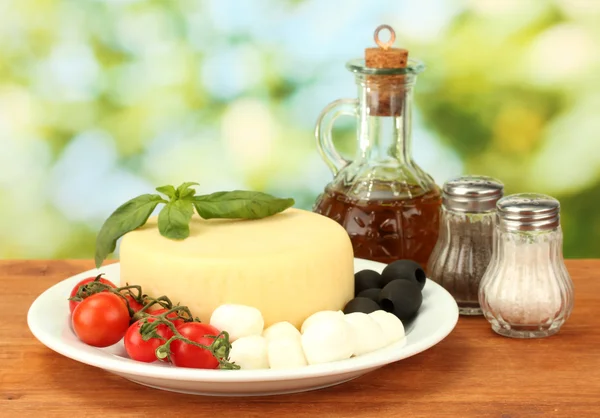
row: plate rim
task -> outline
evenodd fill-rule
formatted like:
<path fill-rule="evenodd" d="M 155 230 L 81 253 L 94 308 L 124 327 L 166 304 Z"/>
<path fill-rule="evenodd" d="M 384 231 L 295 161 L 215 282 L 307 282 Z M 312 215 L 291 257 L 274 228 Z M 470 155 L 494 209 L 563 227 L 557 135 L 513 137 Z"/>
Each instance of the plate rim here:
<path fill-rule="evenodd" d="M 81 342 L 72 344 L 40 326 L 37 316 L 47 298 L 54 298 L 54 293 L 72 281 L 71 287 L 84 277 L 95 276 L 101 272 L 107 273 L 121 270 L 118 262 L 96 269 L 91 269 L 66 278 L 48 288 L 35 299 L 28 310 L 27 323 L 31 333 L 46 347 L 72 360 L 112 372 L 128 374 L 147 378 L 212 383 L 236 383 L 267 382 L 308 379 L 333 375 L 355 373 L 362 371 L 366 372 L 413 356 L 429 349 L 445 339 L 453 330 L 458 322 L 459 312 L 454 298 L 439 284 L 427 279 L 426 287 L 440 295 L 445 301 L 449 308 L 436 331 L 424 338 L 420 339 L 418 344 L 406 346 L 406 339 L 371 353 L 335 362 L 306 366 L 299 368 L 274 370 L 270 369 L 252 370 L 211 370 L 183 368 L 154 363 L 144 363 L 115 355 L 98 348 L 88 346 Z M 362 264 L 381 272 L 385 264 L 354 257 L 354 266 Z M 57 311 L 52 315 L 64 315 L 63 311 Z M 65 309 L 68 314 L 67 303 Z"/>

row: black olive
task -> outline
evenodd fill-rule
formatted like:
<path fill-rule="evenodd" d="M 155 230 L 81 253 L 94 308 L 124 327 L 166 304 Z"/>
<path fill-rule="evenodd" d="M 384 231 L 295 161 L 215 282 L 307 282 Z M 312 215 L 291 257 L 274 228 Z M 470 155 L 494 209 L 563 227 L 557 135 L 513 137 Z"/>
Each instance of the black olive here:
<path fill-rule="evenodd" d="M 348 302 L 344 308 L 343 313 L 347 314 L 355 312 L 360 312 L 368 314 L 381 309 L 377 302 L 376 302 L 371 299 L 363 297 L 356 297 Z"/>
<path fill-rule="evenodd" d="M 383 287 L 392 281 L 400 279 L 412 281 L 419 286 L 421 290 L 424 288 L 426 280 L 426 275 L 422 267 L 414 261 L 410 260 L 398 260 L 387 265 L 382 272 L 382 287 Z"/>
<path fill-rule="evenodd" d="M 422 303 L 422 294 L 417 284 L 411 280 L 394 280 L 389 283 L 380 291 L 379 304 L 383 310 L 392 313 L 402 320 L 410 319 L 417 313 Z"/>
<path fill-rule="evenodd" d="M 382 276 L 378 272 L 371 270 L 363 270 L 358 272 L 354 275 L 355 281 L 355 296 L 364 290 L 372 288 L 382 288 Z"/>
<path fill-rule="evenodd" d="M 370 288 L 372 289 L 367 289 L 360 292 L 357 296 L 358 297 L 364 297 L 370 299 L 371 299 L 376 302 L 378 302 L 379 298 L 379 293 L 380 295 L 381 289 L 379 288 Z"/>

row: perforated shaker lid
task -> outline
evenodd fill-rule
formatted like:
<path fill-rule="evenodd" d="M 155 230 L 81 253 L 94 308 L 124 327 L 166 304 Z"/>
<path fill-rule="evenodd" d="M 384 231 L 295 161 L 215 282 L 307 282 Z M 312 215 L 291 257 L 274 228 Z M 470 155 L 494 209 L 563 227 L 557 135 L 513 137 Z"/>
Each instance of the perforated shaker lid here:
<path fill-rule="evenodd" d="M 542 194 L 532 193 L 523 193 L 506 196 L 497 203 L 498 217 L 501 225 L 508 230 L 529 231 L 540 231 L 553 229 L 559 226 L 560 222 L 560 202 L 553 197 Z"/>
<path fill-rule="evenodd" d="M 496 203 L 503 196 L 504 188 L 503 184 L 499 180 L 486 176 L 463 176 L 452 179 L 446 182 L 443 187 L 443 203 L 445 207 L 451 210 L 465 212 L 487 212 L 496 210 Z"/>

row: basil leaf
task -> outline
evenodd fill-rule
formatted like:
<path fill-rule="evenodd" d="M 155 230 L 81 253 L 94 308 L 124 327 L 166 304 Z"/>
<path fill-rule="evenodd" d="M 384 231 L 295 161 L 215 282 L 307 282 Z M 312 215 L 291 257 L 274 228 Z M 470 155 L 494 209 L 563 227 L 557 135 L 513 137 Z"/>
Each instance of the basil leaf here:
<path fill-rule="evenodd" d="M 201 217 L 205 219 L 217 218 L 242 219 L 258 219 L 270 216 L 280 212 L 292 206 L 296 202 L 291 198 L 278 198 L 262 192 L 246 191 L 237 190 L 229 192 L 217 192 L 209 195 L 195 196 L 193 200 L 196 210 Z"/>
<path fill-rule="evenodd" d="M 175 200 L 168 203 L 160 212 L 158 218 L 158 224 L 159 232 L 165 237 L 178 240 L 186 238 L 189 236 L 189 223 L 193 213 L 193 205 L 191 201 L 185 200 Z"/>
<path fill-rule="evenodd" d="M 176 192 L 174 186 L 170 185 L 164 185 L 166 186 L 161 186 L 156 188 L 155 190 L 166 195 L 167 196 L 171 199 L 175 198 Z"/>
<path fill-rule="evenodd" d="M 182 184 L 177 188 L 177 194 L 181 200 L 195 195 L 196 191 L 190 186 L 198 185 L 198 183 L 194 182 L 186 182 Z"/>
<path fill-rule="evenodd" d="M 99 232 L 96 241 L 95 262 L 97 269 L 101 266 L 106 257 L 115 250 L 117 240 L 128 232 L 132 231 L 145 224 L 147 220 L 157 205 L 162 202 L 167 203 L 160 195 L 152 194 L 144 194 L 128 201 L 115 210 L 104 223 Z"/>

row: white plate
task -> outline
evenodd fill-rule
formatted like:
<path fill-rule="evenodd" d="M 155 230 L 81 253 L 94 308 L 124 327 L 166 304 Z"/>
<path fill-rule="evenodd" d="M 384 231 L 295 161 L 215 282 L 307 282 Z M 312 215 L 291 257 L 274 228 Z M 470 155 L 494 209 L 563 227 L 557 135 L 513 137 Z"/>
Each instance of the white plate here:
<path fill-rule="evenodd" d="M 346 360 L 325 364 L 313 365 L 291 370 L 238 370 L 234 371 L 179 368 L 158 362 L 149 364 L 135 361 L 127 358 L 122 342 L 110 347 L 102 349 L 89 346 L 79 341 L 72 331 L 70 325 L 67 299 L 72 288 L 83 278 L 98 275 L 98 270 L 90 270 L 71 277 L 48 289 L 34 301 L 28 312 L 28 324 L 31 331 L 38 340 L 51 349 L 74 360 L 106 370 L 140 384 L 160 389 L 192 394 L 222 396 L 248 396 L 280 394 L 307 391 L 335 385 L 351 380 L 381 367 L 424 351 L 441 341 L 452 331 L 458 321 L 458 308 L 452 296 L 439 285 L 428 279 L 423 291 L 423 303 L 415 320 L 406 326 L 407 339 L 374 352 Z M 385 265 L 361 259 L 355 259 L 355 272 L 366 268 L 381 271 Z M 112 264 L 101 269 L 112 282 L 119 283 L 119 264 Z"/>

